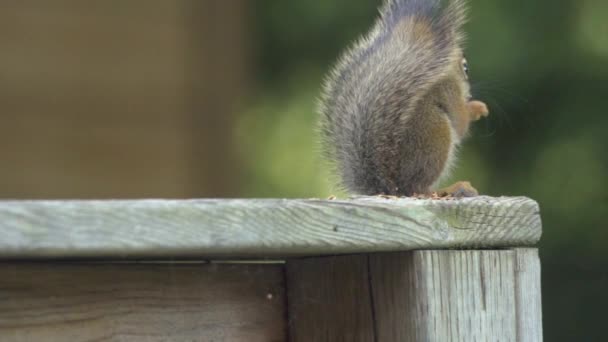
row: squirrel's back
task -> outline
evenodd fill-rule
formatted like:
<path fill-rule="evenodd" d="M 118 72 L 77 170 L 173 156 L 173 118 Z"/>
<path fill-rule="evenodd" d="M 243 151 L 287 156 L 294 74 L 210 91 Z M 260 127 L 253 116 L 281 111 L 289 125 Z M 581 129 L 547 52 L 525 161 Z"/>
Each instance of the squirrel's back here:
<path fill-rule="evenodd" d="M 460 63 L 462 34 L 461 27 L 465 19 L 465 10 L 462 0 L 386 0 L 380 11 L 380 17 L 370 32 L 345 53 L 327 79 L 321 101 L 321 123 L 320 127 L 325 152 L 335 163 L 336 170 L 341 177 L 343 185 L 351 192 L 362 194 L 411 194 L 419 189 L 414 185 L 418 176 L 423 183 L 424 175 L 416 175 L 423 171 L 409 170 L 410 175 L 402 175 L 411 163 L 425 164 L 415 152 L 403 154 L 405 143 L 416 144 L 421 140 L 412 133 L 412 121 L 418 105 L 437 84 L 448 75 L 454 63 Z"/>

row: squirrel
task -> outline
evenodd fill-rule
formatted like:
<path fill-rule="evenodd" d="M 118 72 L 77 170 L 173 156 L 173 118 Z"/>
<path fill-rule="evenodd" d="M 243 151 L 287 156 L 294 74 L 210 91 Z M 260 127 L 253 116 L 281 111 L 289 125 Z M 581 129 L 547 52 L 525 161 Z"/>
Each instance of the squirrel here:
<path fill-rule="evenodd" d="M 380 9 L 380 16 L 370 32 L 344 53 L 326 79 L 320 102 L 320 134 L 325 154 L 333 162 L 346 190 L 354 194 L 398 196 L 430 195 L 439 180 L 449 172 L 459 145 L 466 136 L 470 123 L 488 115 L 488 109 L 485 103 L 473 99 L 470 92 L 467 61 L 464 56 L 462 45 L 464 38 L 462 27 L 466 19 L 466 6 L 462 0 L 386 0 Z M 434 191 L 435 195 L 461 197 L 477 196 L 478 192 L 469 182 L 458 182 L 450 187 Z"/>

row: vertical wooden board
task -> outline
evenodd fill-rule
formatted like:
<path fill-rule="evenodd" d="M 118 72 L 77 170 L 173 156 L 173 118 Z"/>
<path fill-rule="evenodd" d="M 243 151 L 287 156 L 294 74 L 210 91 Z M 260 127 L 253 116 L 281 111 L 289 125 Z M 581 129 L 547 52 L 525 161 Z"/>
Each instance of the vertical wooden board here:
<path fill-rule="evenodd" d="M 414 307 L 420 304 L 417 300 L 420 282 L 425 279 L 418 273 L 414 261 L 413 252 L 400 252 L 402 253 L 378 254 L 369 257 L 369 267 L 372 293 L 376 322 L 377 342 L 384 341 L 423 341 L 421 331 L 425 326 L 418 320 L 413 319 L 412 314 L 425 314 L 429 309 L 425 307 Z"/>
<path fill-rule="evenodd" d="M 506 250 L 461 251 L 430 250 L 403 253 L 383 254 L 370 256 L 370 269 L 377 335 L 377 341 L 397 342 L 402 341 L 516 341 L 517 335 L 515 262 L 514 251 Z"/>
<path fill-rule="evenodd" d="M 69 264 L 1 263 L 0 268 L 0 342 L 37 341 L 209 341 L 276 342 L 285 340 L 284 265 L 252 265 L 122 264 Z"/>
<path fill-rule="evenodd" d="M 372 306 L 370 294 L 368 271 L 368 258 L 365 254 L 357 256 L 347 256 L 290 260 L 287 262 L 288 314 L 289 341 L 294 342 L 332 342 L 336 341 L 369 342 L 375 342 Z"/>
<path fill-rule="evenodd" d="M 541 271 L 540 260 L 538 254 L 538 249 L 532 248 L 520 248 L 515 250 L 515 277 L 517 309 L 517 341 L 522 342 L 534 342 L 543 340 L 542 317 L 541 284 Z"/>

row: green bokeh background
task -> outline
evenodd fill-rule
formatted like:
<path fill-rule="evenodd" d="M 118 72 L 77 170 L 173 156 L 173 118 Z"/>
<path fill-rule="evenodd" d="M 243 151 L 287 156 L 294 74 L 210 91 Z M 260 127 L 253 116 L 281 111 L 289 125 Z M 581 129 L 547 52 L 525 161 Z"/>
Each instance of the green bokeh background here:
<path fill-rule="evenodd" d="M 508 195 L 526 195 L 540 202 L 544 231 L 541 247 L 545 341 L 600 341 L 605 334 L 602 326 L 606 316 L 608 281 L 608 156 L 608 116 L 605 111 L 608 93 L 608 2 L 604 0 L 549 0 L 523 1 L 473 0 L 471 4 L 467 49 L 474 94 L 489 104 L 491 117 L 476 123 L 470 139 L 465 143 L 457 169 L 449 181 L 469 179 L 482 193 L 495 196 Z M 368 28 L 375 18 L 380 1 L 322 0 L 267 0 L 254 3 L 251 10 L 255 56 L 255 88 L 246 110 L 239 117 L 235 133 L 240 155 L 246 166 L 243 196 L 294 197 L 322 197 L 341 192 L 333 184 L 319 155 L 314 129 L 316 119 L 315 106 L 323 76 L 342 50 Z"/>

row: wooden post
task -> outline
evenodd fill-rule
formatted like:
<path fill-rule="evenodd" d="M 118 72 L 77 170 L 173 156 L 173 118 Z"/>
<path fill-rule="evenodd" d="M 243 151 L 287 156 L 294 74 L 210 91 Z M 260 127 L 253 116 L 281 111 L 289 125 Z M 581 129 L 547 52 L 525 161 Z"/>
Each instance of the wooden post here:
<path fill-rule="evenodd" d="M 531 247 L 540 239 L 541 227 L 537 203 L 527 198 L 499 198 L 479 197 L 454 201 L 366 198 L 338 201 L 316 200 L 270 200 L 0 201 L 0 269 L 0 341 L 57 340 L 83 341 L 91 338 L 136 341 L 184 340 L 217 341 L 355 341 L 368 342 L 455 341 L 542 341 L 539 251 Z M 199 261 L 219 258 L 211 264 Z"/>
<path fill-rule="evenodd" d="M 289 298 L 288 303 L 289 331 L 290 341 L 351 341 L 356 342 L 375 341 L 375 324 L 369 280 L 368 256 L 363 255 L 355 256 L 327 257 L 288 261 L 287 272 Z"/>
<path fill-rule="evenodd" d="M 358 257 L 343 256 L 287 261 L 290 341 L 389 341 L 393 342 L 428 341 L 542 341 L 539 261 L 536 249 L 516 249 L 512 250 L 430 250 L 395 253 L 384 253 Z"/>

